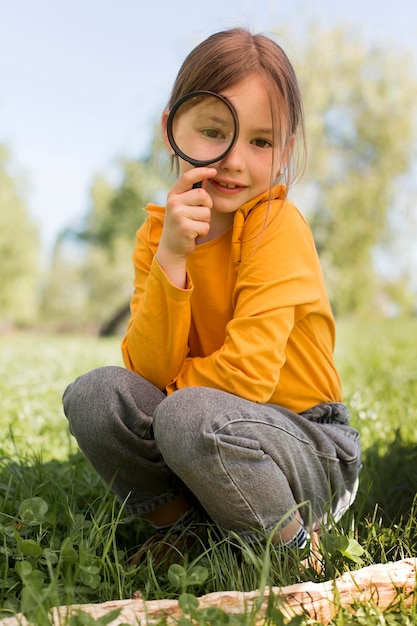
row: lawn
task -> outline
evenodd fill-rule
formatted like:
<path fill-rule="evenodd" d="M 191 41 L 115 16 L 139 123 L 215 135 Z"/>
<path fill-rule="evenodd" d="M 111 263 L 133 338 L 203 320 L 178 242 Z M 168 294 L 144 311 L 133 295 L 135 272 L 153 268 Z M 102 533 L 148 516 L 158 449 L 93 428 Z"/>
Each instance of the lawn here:
<path fill-rule="evenodd" d="M 66 385 L 78 375 L 99 365 L 121 364 L 119 340 L 79 336 L 50 336 L 31 334 L 14 334 L 0 337 L 0 604 L 0 619 L 22 611 L 38 625 L 48 624 L 47 608 L 61 604 L 103 602 L 107 600 L 129 598 L 138 590 L 144 599 L 175 598 L 185 590 L 196 596 L 216 591 L 256 589 L 265 584 L 284 585 L 310 580 L 318 582 L 332 579 L 347 570 L 417 555 L 417 510 L 415 504 L 417 486 L 417 320 L 356 321 L 339 322 L 336 356 L 344 387 L 345 399 L 351 410 L 352 424 L 361 431 L 363 450 L 363 467 L 359 492 L 355 504 L 345 518 L 325 536 L 321 547 L 324 569 L 321 574 L 297 567 L 302 555 L 270 553 L 244 550 L 243 564 L 236 559 L 235 539 L 224 539 L 211 526 L 204 527 L 204 544 L 183 563 L 182 577 L 163 563 L 159 566 L 149 562 L 136 568 L 128 567 L 129 553 L 151 533 L 149 527 L 124 513 L 78 451 L 75 441 L 70 437 L 61 406 L 61 396 Z M 383 614 L 374 606 L 361 606 L 354 616 L 346 610 L 339 611 L 332 624 L 412 624 L 417 622 L 417 609 L 401 609 L 401 597 L 397 604 Z M 201 623 L 252 623 L 244 616 L 240 620 L 223 615 Z M 81 615 L 71 625 L 94 623 Z M 313 624 L 305 619 L 294 624 Z"/>

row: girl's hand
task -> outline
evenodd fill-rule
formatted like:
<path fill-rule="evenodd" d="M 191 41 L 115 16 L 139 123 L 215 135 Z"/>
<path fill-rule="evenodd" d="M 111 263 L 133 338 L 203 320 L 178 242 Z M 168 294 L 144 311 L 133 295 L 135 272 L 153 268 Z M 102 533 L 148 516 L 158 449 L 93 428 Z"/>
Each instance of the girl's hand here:
<path fill-rule="evenodd" d="M 158 262 L 173 283 L 183 288 L 186 280 L 186 258 L 195 250 L 197 237 L 205 237 L 209 233 L 212 203 L 212 199 L 204 187 L 207 179 L 215 176 L 217 172 L 214 168 L 205 167 L 203 168 L 192 168 L 184 173 L 168 194 L 165 218 L 161 238 L 156 255 Z M 203 180 L 203 186 L 199 188 L 193 188 L 193 184 Z"/>
<path fill-rule="evenodd" d="M 212 168 L 193 168 L 184 173 L 168 194 L 165 218 L 161 239 L 159 247 L 173 255 L 186 257 L 194 251 L 197 237 L 207 235 L 209 231 L 212 203 L 212 199 L 204 187 L 205 180 L 216 175 L 216 170 Z M 203 187 L 194 189 L 192 185 L 203 180 Z"/>

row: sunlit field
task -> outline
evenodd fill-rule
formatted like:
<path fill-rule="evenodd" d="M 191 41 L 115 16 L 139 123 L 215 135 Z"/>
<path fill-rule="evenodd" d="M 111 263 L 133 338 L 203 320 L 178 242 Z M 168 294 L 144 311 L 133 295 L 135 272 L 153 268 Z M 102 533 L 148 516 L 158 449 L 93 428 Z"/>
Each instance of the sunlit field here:
<path fill-rule="evenodd" d="M 184 589 L 184 580 L 188 580 L 187 591 L 197 596 L 215 591 L 257 589 L 263 584 L 284 585 L 310 580 L 318 582 L 332 579 L 347 570 L 417 555 L 417 526 L 415 502 L 417 486 L 417 320 L 339 321 L 336 356 L 353 425 L 360 430 L 363 448 L 363 467 L 359 492 L 355 504 L 339 525 L 330 529 L 321 546 L 324 567 L 321 573 L 299 567 L 301 554 L 269 553 L 267 569 L 261 552 L 244 551 L 243 563 L 237 559 L 232 541 L 219 536 L 215 529 L 206 524 L 200 546 L 183 561 L 184 577 L 179 589 L 167 563 L 151 563 L 129 568 L 129 556 L 150 534 L 149 527 L 124 513 L 78 451 L 77 445 L 70 435 L 61 405 L 61 396 L 67 384 L 77 376 L 100 365 L 121 364 L 120 340 L 85 337 L 14 334 L 0 337 L 0 608 L 0 620 L 22 611 L 37 624 L 48 624 L 48 607 L 64 604 L 100 602 L 131 597 L 138 590 L 145 599 L 176 598 Z M 365 624 L 414 624 L 417 620 L 416 608 L 402 609 L 401 598 L 383 615 L 376 606 L 362 606 L 355 612 L 340 610 L 332 623 L 336 625 Z M 231 618 L 213 614 L 211 623 L 252 624 L 247 616 Z M 70 624 L 93 624 L 81 615 Z M 293 625 L 316 623 L 306 619 Z"/>

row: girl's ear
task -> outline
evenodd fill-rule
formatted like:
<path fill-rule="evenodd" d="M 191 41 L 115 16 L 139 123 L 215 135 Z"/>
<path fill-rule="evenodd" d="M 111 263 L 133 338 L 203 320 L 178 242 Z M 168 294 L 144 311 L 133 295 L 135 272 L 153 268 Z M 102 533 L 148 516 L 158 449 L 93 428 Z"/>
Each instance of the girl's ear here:
<path fill-rule="evenodd" d="M 168 150 L 170 154 L 173 154 L 173 151 L 167 135 L 167 123 L 169 115 L 169 110 L 165 109 L 162 115 L 161 122 L 161 126 L 164 143 Z"/>

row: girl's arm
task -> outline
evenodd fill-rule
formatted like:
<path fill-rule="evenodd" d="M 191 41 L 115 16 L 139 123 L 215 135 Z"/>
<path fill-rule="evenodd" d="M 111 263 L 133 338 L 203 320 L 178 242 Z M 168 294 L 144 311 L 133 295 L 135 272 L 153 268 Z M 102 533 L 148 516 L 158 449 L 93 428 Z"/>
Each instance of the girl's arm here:
<path fill-rule="evenodd" d="M 187 273 L 185 288 L 181 289 L 172 284 L 155 257 L 163 223 L 164 211 L 161 207 L 154 207 L 151 215 L 138 231 L 133 258 L 135 272 L 134 283 L 134 292 L 130 304 L 131 316 L 126 333 L 122 342 L 122 353 L 125 365 L 163 390 L 166 386 L 177 374 L 187 354 L 188 348 L 188 338 L 191 316 L 190 303 L 192 285 Z"/>
<path fill-rule="evenodd" d="M 139 231 L 134 255 L 135 277 L 135 288 L 131 304 L 131 319 L 121 347 L 125 365 L 162 389 L 176 376 L 187 354 L 189 329 L 191 320 L 190 301 L 192 286 L 186 267 L 187 257 L 194 252 L 197 237 L 206 235 L 209 231 L 212 200 L 204 188 L 204 181 L 217 173 L 214 168 L 192 168 L 183 174 L 168 194 L 166 212 L 160 211 L 152 233 L 150 219 Z M 199 181 L 203 181 L 203 185 L 200 189 L 192 186 Z"/>

